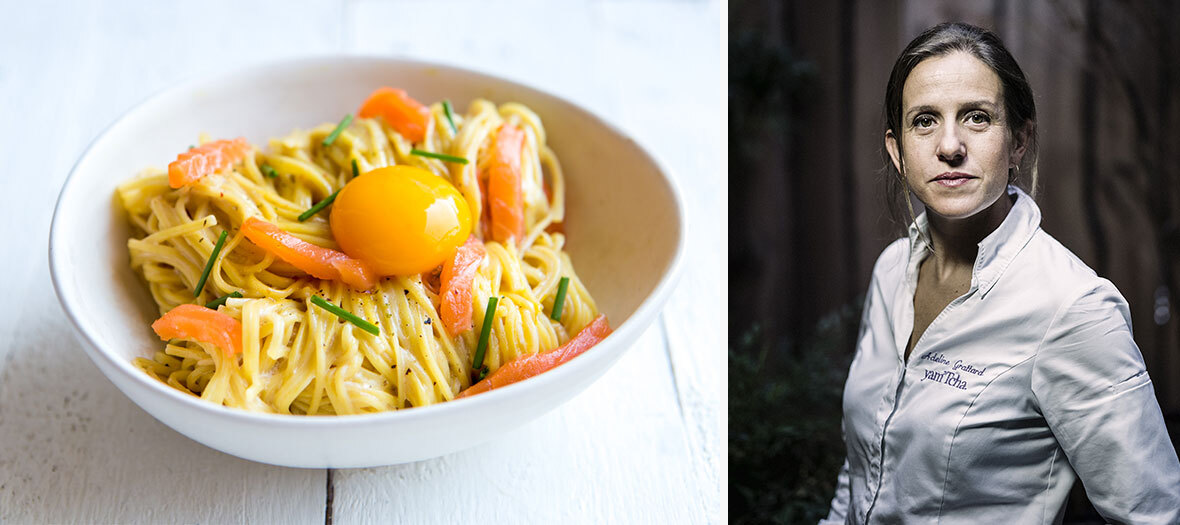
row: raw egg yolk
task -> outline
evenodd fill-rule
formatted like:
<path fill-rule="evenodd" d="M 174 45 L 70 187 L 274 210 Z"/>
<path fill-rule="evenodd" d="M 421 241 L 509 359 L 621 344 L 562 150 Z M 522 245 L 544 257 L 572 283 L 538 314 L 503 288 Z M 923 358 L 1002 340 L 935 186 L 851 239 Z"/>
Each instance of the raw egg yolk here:
<path fill-rule="evenodd" d="M 407 166 L 391 166 L 366 172 L 347 183 L 334 200 L 329 223 L 336 241 L 345 253 L 366 263 L 380 275 L 412 275 L 429 271 L 441 265 L 470 235 L 472 224 L 469 208 L 464 198 L 448 181 L 424 169 Z"/>

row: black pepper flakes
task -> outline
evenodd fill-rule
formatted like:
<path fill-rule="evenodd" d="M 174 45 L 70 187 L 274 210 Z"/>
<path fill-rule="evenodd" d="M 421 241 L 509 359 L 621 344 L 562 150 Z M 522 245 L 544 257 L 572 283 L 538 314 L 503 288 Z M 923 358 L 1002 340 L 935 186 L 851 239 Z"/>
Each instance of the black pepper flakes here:
<path fill-rule="evenodd" d="M 424 324 L 430 325 L 432 322 L 433 321 L 429 318 L 427 318 L 424 320 Z"/>

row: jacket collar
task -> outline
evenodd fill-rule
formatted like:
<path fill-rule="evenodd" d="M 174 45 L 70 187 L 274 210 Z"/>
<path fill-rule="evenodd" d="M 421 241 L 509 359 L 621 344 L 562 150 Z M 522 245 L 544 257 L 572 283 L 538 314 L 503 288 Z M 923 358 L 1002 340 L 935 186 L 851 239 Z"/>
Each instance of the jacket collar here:
<path fill-rule="evenodd" d="M 1027 244 L 1040 227 L 1041 212 L 1031 197 L 1018 187 L 1010 185 L 1007 188 L 1007 195 L 1016 195 L 1016 201 L 1001 224 L 978 244 L 978 251 L 972 277 L 972 291 L 979 290 L 982 295 L 986 295 L 999 279 L 1008 266 L 1016 256 Z M 919 264 L 930 251 L 925 242 L 919 235 L 919 231 L 929 239 L 929 224 L 925 210 L 911 224 L 908 230 L 910 245 L 910 256 L 906 280 L 916 283 Z"/>

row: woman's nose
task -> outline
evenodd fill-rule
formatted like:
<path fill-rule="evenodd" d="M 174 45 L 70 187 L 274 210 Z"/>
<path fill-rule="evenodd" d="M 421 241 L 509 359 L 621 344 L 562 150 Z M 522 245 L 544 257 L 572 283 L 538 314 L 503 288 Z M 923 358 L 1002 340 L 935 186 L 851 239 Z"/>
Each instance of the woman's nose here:
<path fill-rule="evenodd" d="M 966 148 L 964 143 L 958 135 L 957 131 L 955 126 L 946 126 L 938 145 L 937 156 L 943 161 L 953 165 L 962 161 L 966 154 Z"/>

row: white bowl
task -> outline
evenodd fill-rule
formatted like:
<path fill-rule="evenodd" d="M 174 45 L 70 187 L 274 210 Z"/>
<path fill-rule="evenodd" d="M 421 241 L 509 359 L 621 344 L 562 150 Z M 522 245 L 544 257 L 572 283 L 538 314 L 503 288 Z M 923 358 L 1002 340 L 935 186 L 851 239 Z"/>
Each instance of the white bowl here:
<path fill-rule="evenodd" d="M 282 62 L 186 83 L 151 98 L 121 117 L 95 140 L 76 163 L 59 196 L 51 229 L 49 260 L 56 293 L 95 365 L 130 399 L 160 421 L 196 441 L 230 454 L 259 462 L 296 467 L 363 467 L 396 464 L 439 456 L 479 444 L 536 417 L 574 396 L 603 374 L 653 321 L 670 293 L 682 258 L 685 232 L 683 211 L 675 184 L 652 157 L 618 129 L 572 103 L 528 87 L 482 73 L 430 63 L 370 57 L 325 57 Z M 132 366 L 133 357 L 150 355 L 162 345 L 149 327 L 157 312 L 144 283 L 129 269 L 127 222 L 115 200 L 115 187 L 147 166 L 164 166 L 205 131 L 215 138 L 243 136 L 257 145 L 297 128 L 307 129 L 354 111 L 369 92 L 382 85 L 402 87 L 422 101 L 449 99 L 461 110 L 474 98 L 525 103 L 542 118 L 551 145 L 567 173 L 567 245 L 577 271 L 616 331 L 593 349 L 557 369 L 525 381 L 473 397 L 437 405 L 374 415 L 310 417 L 257 414 L 207 403 L 165 385 Z"/>

